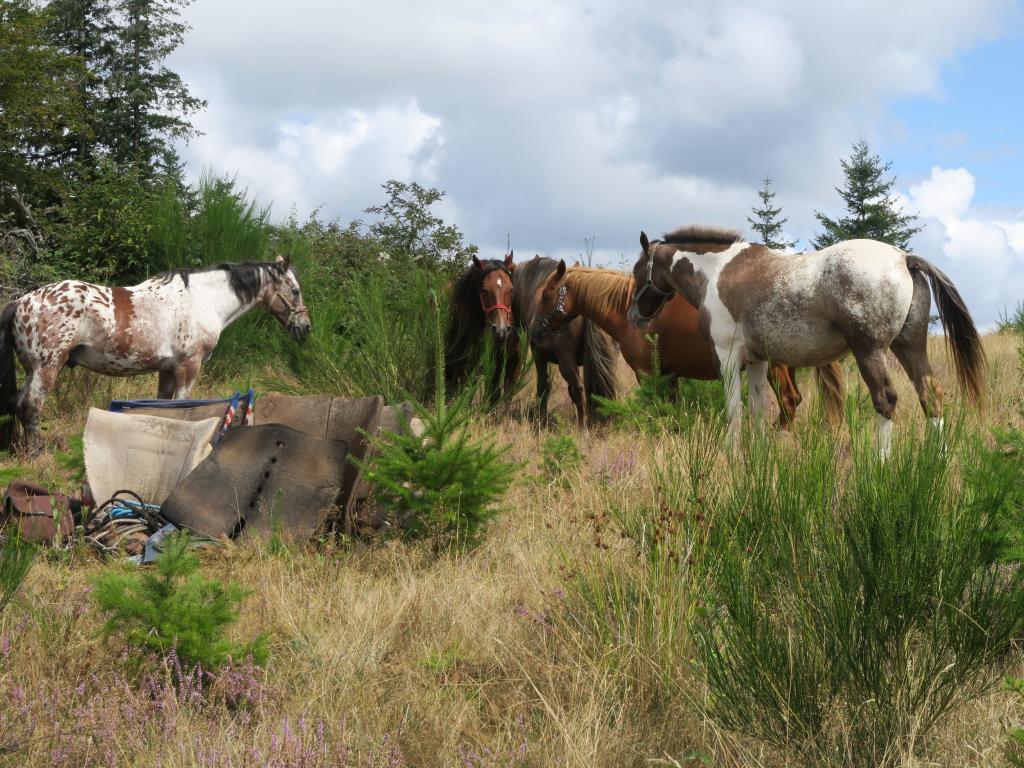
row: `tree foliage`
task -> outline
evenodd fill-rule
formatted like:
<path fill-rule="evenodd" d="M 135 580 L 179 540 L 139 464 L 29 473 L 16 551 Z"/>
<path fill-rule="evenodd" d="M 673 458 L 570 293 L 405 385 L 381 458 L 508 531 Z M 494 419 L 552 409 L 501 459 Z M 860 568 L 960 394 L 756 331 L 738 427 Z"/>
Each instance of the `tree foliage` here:
<path fill-rule="evenodd" d="M 824 229 L 812 243 L 820 249 L 844 240 L 863 238 L 878 240 L 905 249 L 909 248 L 910 239 L 922 228 L 916 224 L 918 218 L 916 214 L 907 214 L 902 211 L 892 191 L 897 177 L 885 178 L 891 167 L 891 162 L 883 162 L 877 154 L 873 154 L 866 140 L 862 139 L 852 145 L 852 152 L 849 158 L 840 160 L 845 179 L 845 186 L 836 189 L 845 204 L 847 215 L 835 220 L 817 210 L 814 214 Z"/>
<path fill-rule="evenodd" d="M 783 228 L 788 219 L 779 217 L 782 211 L 782 206 L 775 206 L 774 202 L 776 194 L 771 188 L 771 177 L 766 174 L 761 188 L 758 192 L 761 207 L 753 206 L 752 211 L 754 218 L 746 217 L 752 228 L 760 236 L 762 244 L 771 250 L 784 251 L 794 246 L 796 242 L 785 240 Z"/>

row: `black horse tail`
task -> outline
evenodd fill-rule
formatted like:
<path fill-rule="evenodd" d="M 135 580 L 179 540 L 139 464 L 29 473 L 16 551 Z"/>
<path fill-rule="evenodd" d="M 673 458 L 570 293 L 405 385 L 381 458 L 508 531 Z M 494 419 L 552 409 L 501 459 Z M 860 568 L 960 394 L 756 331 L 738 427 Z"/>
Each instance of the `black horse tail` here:
<path fill-rule="evenodd" d="M 595 416 L 597 403 L 594 399 L 594 395 L 609 399 L 616 399 L 617 383 L 616 370 L 617 346 L 611 337 L 603 331 L 588 318 L 584 318 L 583 349 L 584 388 L 587 395 L 588 416 Z"/>
<path fill-rule="evenodd" d="M 815 372 L 816 378 L 821 388 L 826 416 L 831 425 L 836 426 L 842 424 L 844 413 L 845 387 L 845 380 L 841 365 L 837 360 L 825 365 L 816 367 Z"/>
<path fill-rule="evenodd" d="M 962 297 L 949 278 L 942 271 L 926 260 L 914 255 L 906 254 L 906 263 L 909 270 L 922 272 L 928 279 L 935 298 L 939 318 L 946 335 L 946 340 L 954 362 L 958 381 L 962 390 L 966 391 L 973 402 L 981 400 L 983 390 L 982 381 L 987 365 L 986 355 L 977 329 Z"/>
<path fill-rule="evenodd" d="M 16 435 L 16 419 L 17 375 L 14 348 L 13 325 L 16 303 L 10 301 L 0 313 L 0 450 L 10 450 L 13 446 Z"/>

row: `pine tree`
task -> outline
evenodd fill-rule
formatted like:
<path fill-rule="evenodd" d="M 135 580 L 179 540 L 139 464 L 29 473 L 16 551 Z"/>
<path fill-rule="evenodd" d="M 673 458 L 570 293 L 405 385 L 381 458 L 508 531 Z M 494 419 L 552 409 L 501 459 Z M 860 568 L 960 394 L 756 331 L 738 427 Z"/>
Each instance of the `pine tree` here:
<path fill-rule="evenodd" d="M 774 199 L 776 194 L 771 188 L 771 177 L 767 174 L 764 179 L 762 188 L 757 192 L 761 202 L 761 208 L 753 207 L 752 212 L 755 218 L 747 217 L 752 229 L 760 235 L 762 244 L 772 250 L 783 251 L 793 247 L 795 242 L 784 240 L 783 226 L 789 219 L 779 217 L 783 207 L 774 207 Z"/>
<path fill-rule="evenodd" d="M 862 139 L 852 145 L 852 152 L 849 158 L 840 160 L 846 182 L 844 187 L 836 189 L 846 206 L 848 216 L 834 220 L 817 210 L 815 214 L 824 231 L 814 240 L 813 245 L 820 249 L 844 240 L 859 238 L 867 238 L 889 243 L 903 249 L 908 249 L 911 237 L 922 229 L 917 224 L 917 214 L 905 214 L 901 212 L 892 193 L 897 177 L 883 178 L 891 168 L 892 162 L 883 162 L 878 155 L 872 154 L 867 141 Z"/>
<path fill-rule="evenodd" d="M 163 66 L 164 59 L 181 45 L 188 27 L 178 19 L 180 9 L 188 5 L 191 0 L 115 0 L 118 21 L 116 51 L 110 61 L 101 137 L 117 164 L 133 163 L 146 172 L 156 172 L 170 153 L 174 139 L 189 139 L 196 132 L 186 117 L 205 107 L 206 102 L 193 96 L 180 76 Z"/>

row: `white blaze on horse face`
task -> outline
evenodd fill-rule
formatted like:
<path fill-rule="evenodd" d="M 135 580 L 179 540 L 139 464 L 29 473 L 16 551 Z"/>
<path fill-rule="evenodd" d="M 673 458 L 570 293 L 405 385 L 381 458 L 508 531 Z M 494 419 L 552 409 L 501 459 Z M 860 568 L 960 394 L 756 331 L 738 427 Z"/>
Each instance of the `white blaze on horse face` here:
<path fill-rule="evenodd" d="M 497 287 L 501 288 L 503 284 L 502 281 L 501 277 L 499 276 L 496 281 Z"/>

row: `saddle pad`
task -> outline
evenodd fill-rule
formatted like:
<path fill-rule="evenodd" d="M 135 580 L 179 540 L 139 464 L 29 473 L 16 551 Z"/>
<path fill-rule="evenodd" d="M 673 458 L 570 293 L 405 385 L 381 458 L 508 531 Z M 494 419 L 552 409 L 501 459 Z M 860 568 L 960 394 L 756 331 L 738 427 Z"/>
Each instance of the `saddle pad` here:
<path fill-rule="evenodd" d="M 176 486 L 211 450 L 210 443 L 220 426 L 221 420 L 215 417 L 194 422 L 146 415 L 131 415 L 90 408 L 84 436 L 86 476 L 94 497 L 100 504 L 122 489 L 131 490 L 146 502 L 161 504 Z"/>
<path fill-rule="evenodd" d="M 282 532 L 297 539 L 308 539 L 321 528 L 342 500 L 342 490 L 347 465 L 348 447 L 347 442 L 314 436 L 277 423 L 242 429 L 230 430 L 201 464 L 171 493 L 162 506 L 162 515 L 175 524 L 215 538 L 255 534 L 267 540 L 278 525 Z"/>

